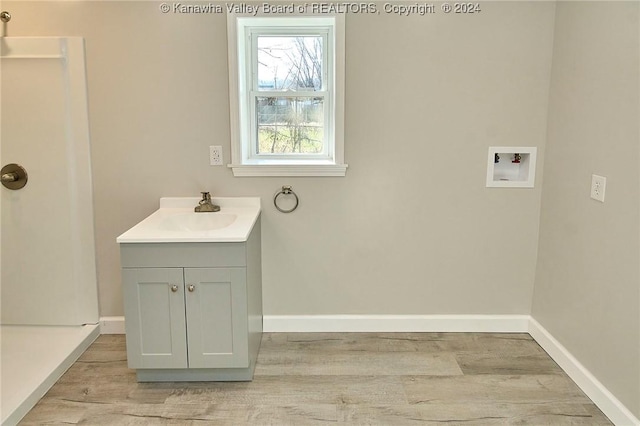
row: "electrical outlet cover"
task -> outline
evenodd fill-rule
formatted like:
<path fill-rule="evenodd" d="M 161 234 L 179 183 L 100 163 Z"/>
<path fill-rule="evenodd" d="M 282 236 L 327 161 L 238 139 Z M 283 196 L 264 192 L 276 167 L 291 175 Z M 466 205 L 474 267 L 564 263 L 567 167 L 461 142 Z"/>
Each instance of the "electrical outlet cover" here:
<path fill-rule="evenodd" d="M 600 202 L 604 202 L 605 197 L 606 181 L 606 177 L 601 176 L 593 174 L 592 176 L 591 189 L 591 198 Z"/>
<path fill-rule="evenodd" d="M 210 165 L 223 165 L 222 148 L 221 146 L 210 146 Z"/>

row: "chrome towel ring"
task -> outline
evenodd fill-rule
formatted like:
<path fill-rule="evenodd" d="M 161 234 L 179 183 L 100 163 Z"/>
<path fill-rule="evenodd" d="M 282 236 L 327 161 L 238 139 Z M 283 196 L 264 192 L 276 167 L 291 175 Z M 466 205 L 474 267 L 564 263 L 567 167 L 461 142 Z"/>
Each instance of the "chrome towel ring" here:
<path fill-rule="evenodd" d="M 293 191 L 291 186 L 286 186 L 282 186 L 281 191 L 277 192 L 274 197 L 274 205 L 277 210 L 283 213 L 290 213 L 294 211 L 298 207 L 299 203 L 299 199 L 296 193 Z M 295 198 L 295 203 L 293 207 L 289 209 L 285 209 L 281 208 L 278 204 L 278 198 L 282 195 L 293 195 Z"/>

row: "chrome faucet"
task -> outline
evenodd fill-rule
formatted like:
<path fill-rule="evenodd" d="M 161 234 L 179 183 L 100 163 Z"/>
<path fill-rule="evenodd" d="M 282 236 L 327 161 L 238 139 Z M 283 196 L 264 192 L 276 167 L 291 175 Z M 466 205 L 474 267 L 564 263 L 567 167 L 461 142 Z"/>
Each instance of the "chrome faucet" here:
<path fill-rule="evenodd" d="M 220 211 L 220 206 L 216 205 L 212 203 L 211 196 L 209 192 L 201 192 L 202 196 L 202 200 L 199 201 L 198 206 L 195 207 L 194 212 L 216 212 Z"/>

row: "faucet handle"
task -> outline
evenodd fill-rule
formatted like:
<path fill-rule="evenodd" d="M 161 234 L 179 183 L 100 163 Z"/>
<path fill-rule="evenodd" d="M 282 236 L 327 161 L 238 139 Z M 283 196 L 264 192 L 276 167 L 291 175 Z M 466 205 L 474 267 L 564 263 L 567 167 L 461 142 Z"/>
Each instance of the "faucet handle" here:
<path fill-rule="evenodd" d="M 202 196 L 202 200 L 198 201 L 198 206 L 195 207 L 195 212 L 215 212 L 220 211 L 220 206 L 212 204 L 211 196 L 209 192 L 201 192 Z"/>

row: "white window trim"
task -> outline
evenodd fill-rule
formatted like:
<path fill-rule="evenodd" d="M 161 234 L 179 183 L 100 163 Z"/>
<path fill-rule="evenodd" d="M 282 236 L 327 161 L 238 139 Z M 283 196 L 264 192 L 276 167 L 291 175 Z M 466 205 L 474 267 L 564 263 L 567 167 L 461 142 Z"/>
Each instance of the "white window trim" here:
<path fill-rule="evenodd" d="M 344 163 L 344 142 L 345 46 L 344 16 L 340 14 L 332 15 L 323 15 L 318 18 L 327 18 L 335 20 L 334 27 L 334 84 L 332 92 L 334 107 L 334 115 L 332 119 L 334 138 L 334 145 L 328 149 L 333 153 L 333 158 L 328 160 L 274 159 L 250 159 L 247 150 L 242 145 L 246 131 L 241 127 L 241 90 L 246 91 L 246 82 L 241 81 L 239 72 L 241 65 L 240 61 L 245 61 L 238 54 L 238 42 L 240 27 L 238 23 L 238 18 L 250 16 L 230 13 L 227 16 L 230 104 L 231 144 L 231 164 L 227 164 L 236 176 L 345 176 L 348 165 Z M 298 16 L 291 16 L 269 17 L 271 25 L 286 25 Z"/>

